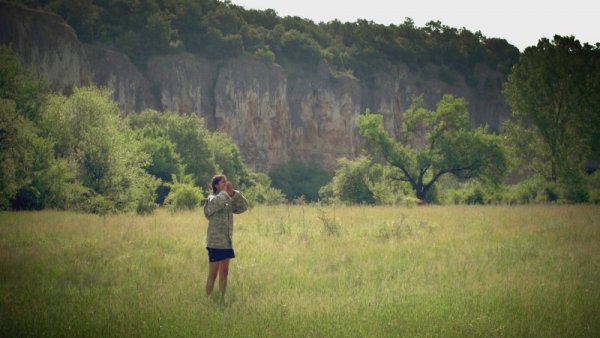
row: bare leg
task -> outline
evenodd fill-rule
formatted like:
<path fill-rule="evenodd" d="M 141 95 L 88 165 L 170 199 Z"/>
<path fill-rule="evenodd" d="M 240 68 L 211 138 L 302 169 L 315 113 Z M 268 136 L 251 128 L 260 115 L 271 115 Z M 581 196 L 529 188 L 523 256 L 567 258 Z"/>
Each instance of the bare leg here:
<path fill-rule="evenodd" d="M 228 270 L 229 263 L 229 259 L 227 259 L 220 262 L 219 275 L 219 287 L 222 297 L 224 297 L 227 286 Z"/>
<path fill-rule="evenodd" d="M 213 290 L 215 281 L 216 280 L 220 265 L 221 262 L 210 262 L 209 265 L 209 270 L 206 287 L 206 296 L 210 296 Z"/>

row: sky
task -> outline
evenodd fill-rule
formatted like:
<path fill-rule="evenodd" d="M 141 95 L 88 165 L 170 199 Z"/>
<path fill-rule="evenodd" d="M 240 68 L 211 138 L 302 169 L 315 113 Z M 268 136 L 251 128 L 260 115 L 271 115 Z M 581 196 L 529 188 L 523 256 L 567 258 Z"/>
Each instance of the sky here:
<path fill-rule="evenodd" d="M 273 9 L 281 16 L 297 16 L 319 22 L 326 22 L 337 19 L 343 22 L 353 22 L 361 18 L 385 25 L 402 23 L 406 17 L 412 18 L 416 26 L 421 27 L 431 20 L 438 20 L 448 26 L 458 28 L 464 27 L 473 32 L 480 31 L 488 38 L 503 38 L 523 51 L 526 47 L 535 45 L 542 36 L 550 39 L 556 34 L 566 36 L 573 35 L 582 43 L 586 42 L 593 44 L 600 42 L 600 1 L 580 0 L 561 1 L 551 0 L 543 1 L 513 0 L 495 1 L 455 0 L 451 1 L 433 0 L 390 1 L 378 0 L 303 0 L 299 1 L 281 0 L 232 0 L 231 3 L 242 6 L 247 9 Z"/>

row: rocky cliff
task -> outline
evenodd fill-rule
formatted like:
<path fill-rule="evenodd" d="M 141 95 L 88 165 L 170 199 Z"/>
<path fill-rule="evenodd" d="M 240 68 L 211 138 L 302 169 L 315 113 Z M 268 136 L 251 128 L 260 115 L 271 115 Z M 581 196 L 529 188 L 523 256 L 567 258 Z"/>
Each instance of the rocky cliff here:
<path fill-rule="evenodd" d="M 266 171 L 293 158 L 307 161 L 312 159 L 330 171 L 335 168 L 337 157 L 353 157 L 360 153 L 363 143 L 355 127 L 355 117 L 366 109 L 384 114 L 385 128 L 394 134 L 402 123 L 402 113 L 408 106 L 413 95 L 424 94 L 426 103 L 432 107 L 443 94 L 450 93 L 467 99 L 474 124 L 488 123 L 494 130 L 510 114 L 500 92 L 503 75 L 484 66 L 477 66 L 477 79 L 470 85 L 462 78 L 456 79 L 450 84 L 437 79 L 423 79 L 422 73 L 413 71 L 400 64 L 375 75 L 373 83 L 365 84 L 351 75 L 334 72 L 322 61 L 315 71 L 291 74 L 279 65 L 268 65 L 252 59 L 210 60 L 187 53 L 156 56 L 148 60 L 145 70 L 140 70 L 122 53 L 106 47 L 81 43 L 73 30 L 59 16 L 0 2 L 0 43 L 11 46 L 26 65 L 30 65 L 46 76 L 54 89 L 68 92 L 72 87 L 92 83 L 110 88 L 114 93 L 114 98 L 125 113 L 138 112 L 147 108 L 172 110 L 184 114 L 196 113 L 205 118 L 208 129 L 227 132 L 239 146 L 248 164 L 256 170 Z"/>
<path fill-rule="evenodd" d="M 73 87 L 92 83 L 109 88 L 113 91 L 114 98 L 124 111 L 140 111 L 148 107 L 155 107 L 156 103 L 153 96 L 148 81 L 142 73 L 131 63 L 126 55 L 108 48 L 81 43 L 78 39 L 75 32 L 60 16 L 50 13 L 25 8 L 17 5 L 0 2 L 0 44 L 7 45 L 14 50 L 25 64 L 34 67 L 37 71 L 45 76 L 51 85 L 52 89 L 68 93 Z"/>

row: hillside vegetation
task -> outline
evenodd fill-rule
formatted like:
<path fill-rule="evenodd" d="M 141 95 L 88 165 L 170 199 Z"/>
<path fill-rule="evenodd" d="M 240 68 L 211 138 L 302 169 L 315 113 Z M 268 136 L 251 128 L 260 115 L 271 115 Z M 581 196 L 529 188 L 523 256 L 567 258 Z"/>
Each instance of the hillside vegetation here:
<path fill-rule="evenodd" d="M 384 25 L 364 20 L 353 22 L 332 21 L 327 23 L 316 23 L 310 20 L 294 16 L 281 17 L 273 10 L 259 10 L 247 9 L 230 3 L 211 0 L 144 0 L 140 1 L 118 0 L 73 1 L 65 0 L 20 0 L 15 2 L 57 13 L 73 27 L 82 41 L 111 45 L 127 54 L 137 64 L 144 67 L 145 61 L 152 55 L 184 50 L 216 59 L 224 59 L 242 56 L 251 56 L 269 63 L 276 62 L 285 66 L 292 63 L 307 69 L 313 69 L 322 60 L 326 60 L 338 71 L 351 73 L 363 80 L 369 81 L 376 70 L 384 70 L 392 64 L 404 64 L 412 68 L 422 70 L 422 76 L 438 78 L 451 83 L 459 74 L 471 81 L 475 81 L 474 68 L 479 62 L 507 75 L 511 66 L 518 61 L 519 50 L 503 39 L 485 37 L 479 32 L 472 32 L 464 28 L 452 28 L 438 21 L 432 21 L 421 27 L 416 26 L 410 18 L 406 18 L 396 24 Z"/>

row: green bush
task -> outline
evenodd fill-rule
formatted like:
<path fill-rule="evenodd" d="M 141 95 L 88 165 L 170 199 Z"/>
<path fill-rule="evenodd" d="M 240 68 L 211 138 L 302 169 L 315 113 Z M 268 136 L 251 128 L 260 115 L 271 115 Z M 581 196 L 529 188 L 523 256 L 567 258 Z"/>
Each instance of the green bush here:
<path fill-rule="evenodd" d="M 547 181 L 541 177 L 535 176 L 508 187 L 503 199 L 504 203 L 513 204 L 546 203 L 551 202 L 558 202 L 560 199 L 560 193 L 557 184 Z"/>
<path fill-rule="evenodd" d="M 108 200 L 103 196 L 92 192 L 91 196 L 89 196 L 83 201 L 79 205 L 78 209 L 85 212 L 103 215 L 115 213 L 117 212 L 113 202 Z"/>
<path fill-rule="evenodd" d="M 531 180 L 526 180 L 514 185 L 508 187 L 508 191 L 505 200 L 508 204 L 525 204 L 533 202 L 536 198 L 538 194 L 537 183 Z"/>
<path fill-rule="evenodd" d="M 539 176 L 535 176 L 522 181 L 515 185 L 509 187 L 503 200 L 510 204 L 547 203 L 551 202 L 566 203 L 584 203 L 592 201 L 593 197 L 593 190 L 588 178 L 587 185 L 584 178 L 578 178 L 574 177 L 567 182 L 563 181 L 558 183 L 550 182 Z"/>
<path fill-rule="evenodd" d="M 376 177 L 371 181 L 370 189 L 374 195 L 375 204 L 380 205 L 413 205 L 415 200 L 419 203 L 406 182 L 402 182 L 395 180 L 389 179 L 385 173 L 380 178 Z M 392 167 L 386 166 L 386 171 L 394 169 Z M 431 190 L 431 192 L 435 193 L 435 187 Z M 436 196 L 434 200 L 438 200 Z"/>
<path fill-rule="evenodd" d="M 595 204 L 600 204 L 600 189 L 596 188 L 597 189 L 591 189 L 589 192 L 589 202 Z"/>
<path fill-rule="evenodd" d="M 48 168 L 38 174 L 34 175 L 34 179 L 31 184 L 40 190 L 40 204 L 41 208 L 65 209 L 77 209 L 78 204 L 89 190 L 82 185 L 77 179 L 75 174 L 69 167 L 67 162 L 63 160 L 52 161 Z"/>
<path fill-rule="evenodd" d="M 334 190 L 332 182 L 331 182 L 319 188 L 319 200 L 324 203 L 331 203 L 336 201 L 335 191 Z"/>
<path fill-rule="evenodd" d="M 145 215 L 152 214 L 158 206 L 158 204 L 153 202 L 154 201 L 139 201 L 136 207 L 136 213 L 140 215 Z"/>
<path fill-rule="evenodd" d="M 563 199 L 567 202 L 576 203 L 585 203 L 589 201 L 589 196 L 584 177 L 582 177 L 582 174 L 577 173 L 573 173 L 573 174 L 560 182 L 559 187 L 560 194 Z"/>
<path fill-rule="evenodd" d="M 203 199 L 202 191 L 192 183 L 193 180 L 191 175 L 186 175 L 180 181 L 175 175 L 173 178 L 173 182 L 171 185 L 171 189 L 165 201 L 165 206 L 172 211 L 185 210 L 191 210 L 197 207 Z"/>
<path fill-rule="evenodd" d="M 16 203 L 19 209 L 27 208 L 31 200 L 38 200 L 35 194 L 28 194 L 35 174 L 47 167 L 49 151 L 51 153 L 52 146 L 39 136 L 38 130 L 32 122 L 20 114 L 14 101 L 0 98 L 0 209 L 6 209 L 10 206 L 14 208 Z M 19 201 L 14 200 L 20 192 Z"/>
<path fill-rule="evenodd" d="M 161 180 L 148 174 L 143 173 L 138 175 L 136 184 L 130 188 L 129 193 L 135 204 L 135 209 L 136 213 L 141 215 L 150 214 L 159 206 L 155 201 L 157 196 L 156 192 L 161 184 Z"/>
<path fill-rule="evenodd" d="M 592 203 L 596 204 L 600 204 L 600 170 L 596 170 L 593 174 L 588 176 L 587 179 L 587 183 L 589 195 L 589 202 Z"/>
<path fill-rule="evenodd" d="M 336 170 L 335 175 L 330 183 L 321 187 L 319 194 L 321 201 L 327 203 L 338 201 L 351 204 L 406 205 L 412 204 L 411 199 L 415 195 L 409 183 L 396 179 L 400 176 L 399 169 L 391 166 L 373 162 L 368 156 L 361 156 L 352 160 L 342 158 L 338 160 L 340 167 Z M 430 191 L 432 200 L 437 200 L 436 191 L 432 189 Z"/>
<path fill-rule="evenodd" d="M 457 181 L 449 180 L 440 185 L 439 189 L 445 191 L 439 195 L 441 195 L 440 201 L 444 203 L 455 204 L 479 205 L 496 204 L 504 203 L 508 195 L 505 187 L 501 185 L 488 184 L 480 181 L 461 183 Z M 517 202 L 513 202 L 513 204 L 517 204 Z"/>
<path fill-rule="evenodd" d="M 336 170 L 335 175 L 332 181 L 335 196 L 344 202 L 353 203 L 360 203 L 375 204 L 375 198 L 373 192 L 370 190 L 369 169 L 372 165 L 371 161 L 367 156 L 362 156 L 353 160 L 343 158 L 338 160 L 340 168 Z"/>
<path fill-rule="evenodd" d="M 165 206 L 172 210 L 190 210 L 196 208 L 200 203 L 202 199 L 202 193 L 200 189 L 191 185 L 184 185 L 186 186 L 173 187 L 171 191 L 167 197 L 165 201 Z"/>
<path fill-rule="evenodd" d="M 175 151 L 175 146 L 171 140 L 164 136 L 158 137 L 146 137 L 141 140 L 141 150 L 150 156 L 150 162 L 146 168 L 146 171 L 150 174 L 157 177 L 166 182 L 170 182 L 173 175 L 181 175 L 184 171 L 184 164 L 182 163 L 181 156 Z"/>
<path fill-rule="evenodd" d="M 257 184 L 249 188 L 244 191 L 244 196 L 247 200 L 250 207 L 260 204 L 274 205 L 281 204 L 286 202 L 286 197 L 284 193 L 280 190 L 272 187 L 259 184 Z"/>

